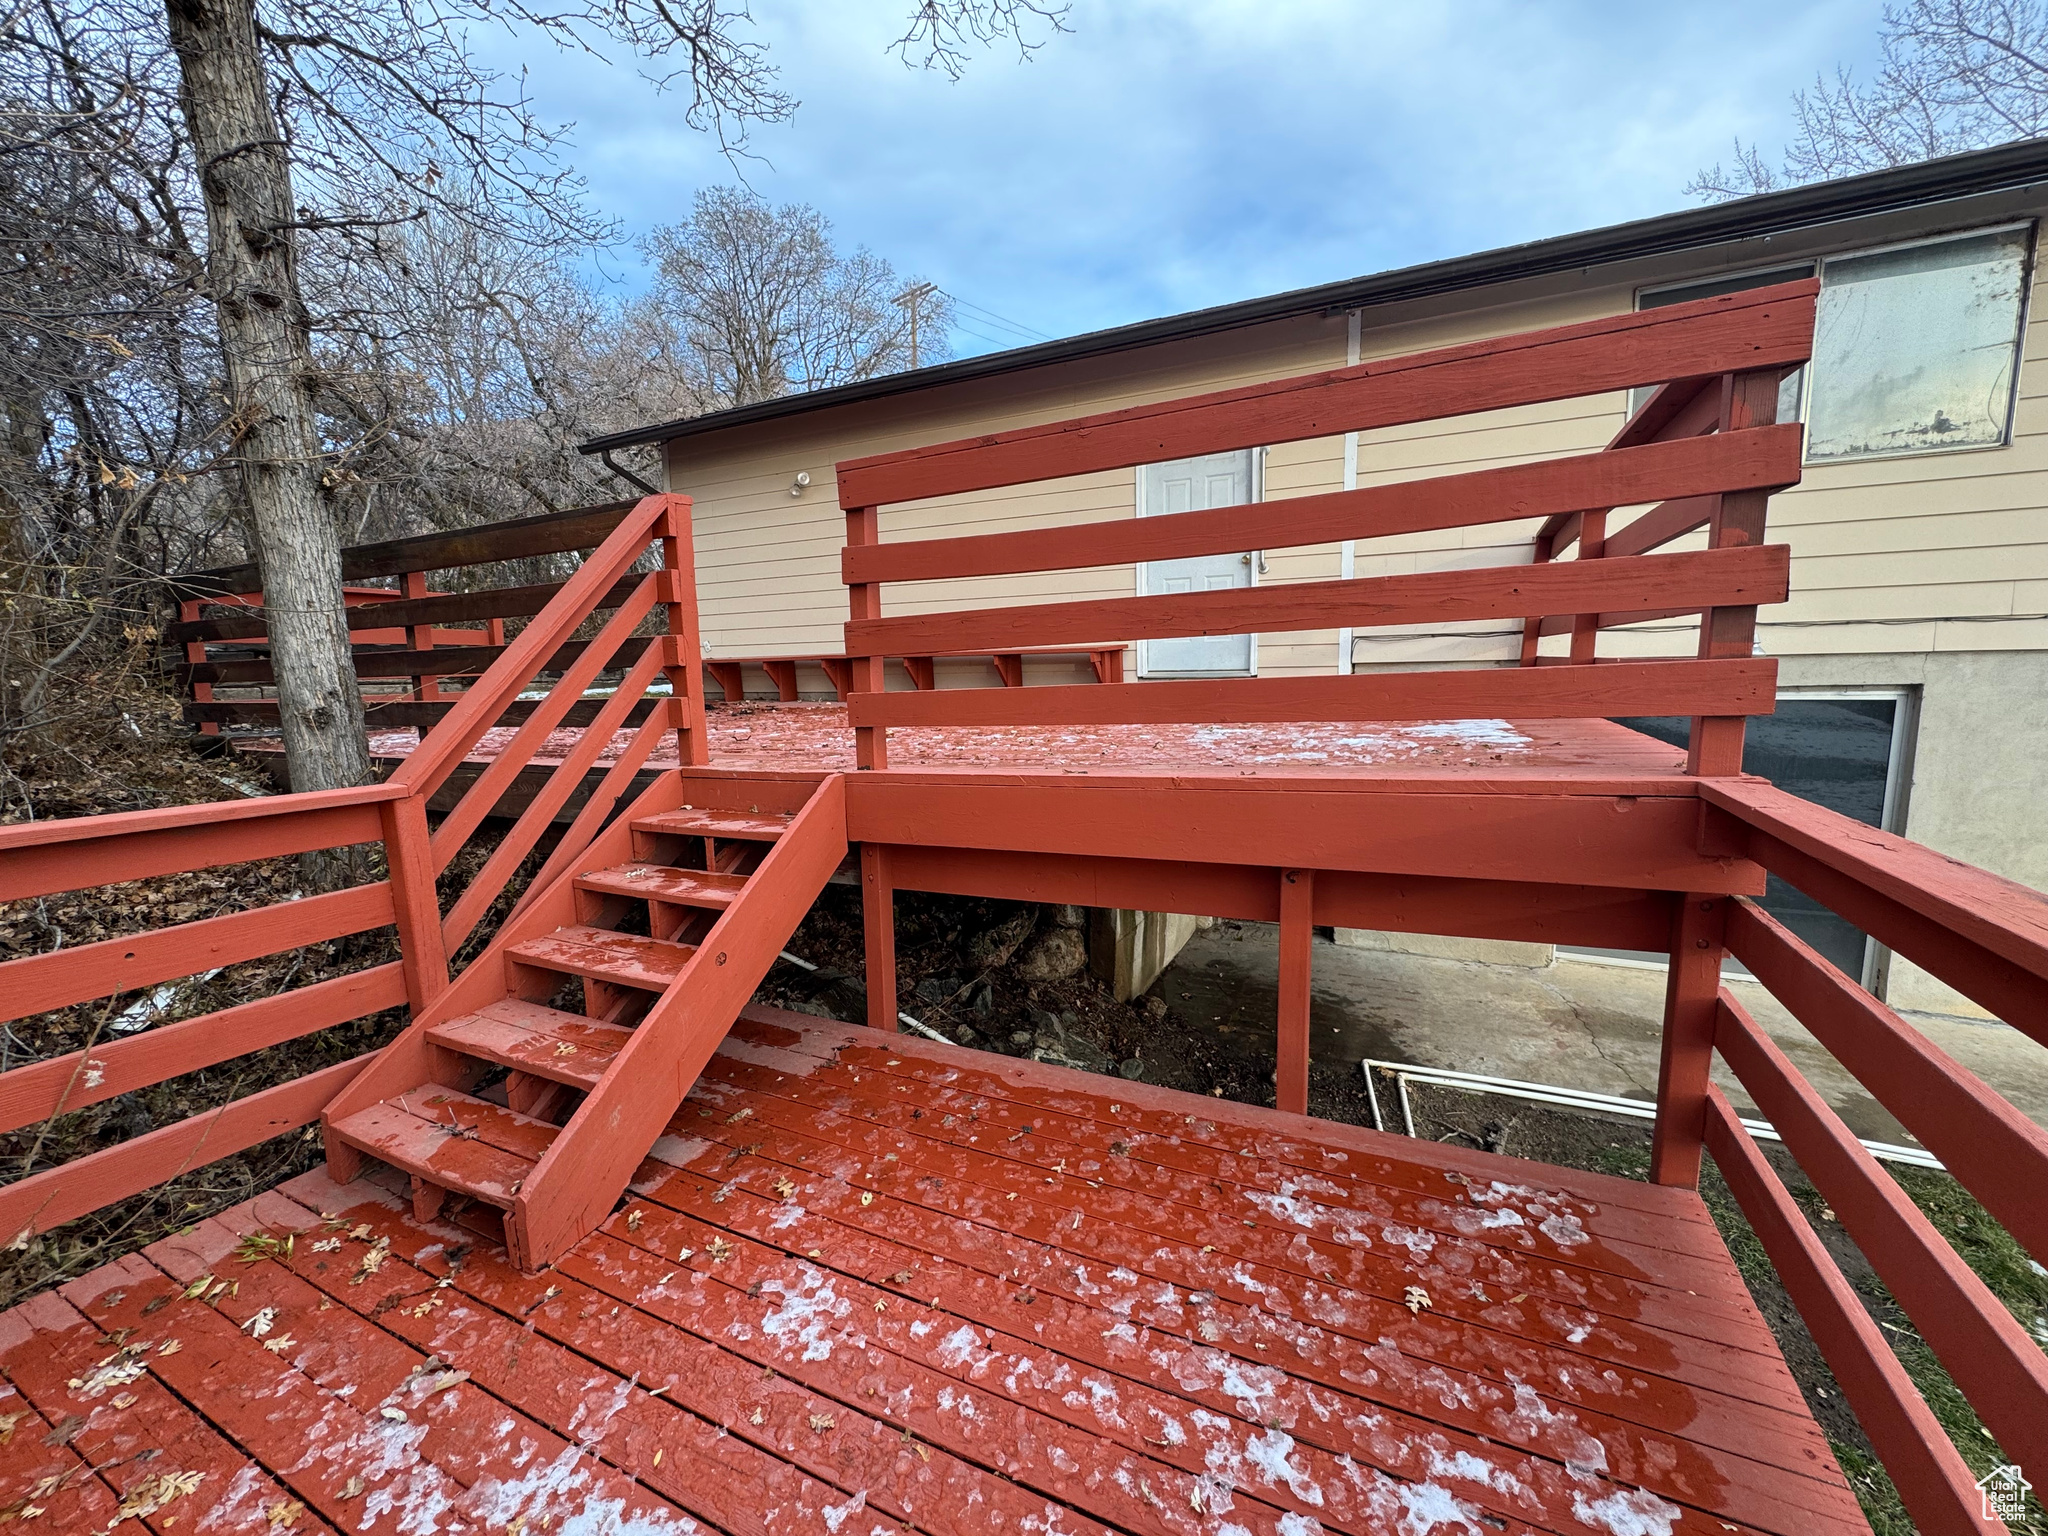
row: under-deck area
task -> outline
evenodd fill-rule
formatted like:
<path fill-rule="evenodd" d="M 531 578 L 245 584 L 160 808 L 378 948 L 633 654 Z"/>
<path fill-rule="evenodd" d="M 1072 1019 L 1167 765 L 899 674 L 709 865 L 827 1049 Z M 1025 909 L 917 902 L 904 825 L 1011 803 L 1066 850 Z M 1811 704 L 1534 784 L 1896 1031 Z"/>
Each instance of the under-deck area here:
<path fill-rule="evenodd" d="M 125 1501 L 155 1530 L 643 1532 L 1063 1531 L 1355 1531 L 1811 1533 L 1862 1529 L 1858 1508 L 1697 1195 L 1281 1115 L 756 1009 L 727 1038 L 612 1219 L 539 1277 L 509 1267 L 485 1205 L 417 1222 L 403 1182 L 336 1186 L 317 1172 L 4 1315 L 0 1367 L 13 1391 L 0 1509 L 43 1508 L 46 1530 L 104 1530 Z M 538 1126 L 458 1095 L 418 1110 L 443 1128 L 449 1156 L 528 1141 Z"/>

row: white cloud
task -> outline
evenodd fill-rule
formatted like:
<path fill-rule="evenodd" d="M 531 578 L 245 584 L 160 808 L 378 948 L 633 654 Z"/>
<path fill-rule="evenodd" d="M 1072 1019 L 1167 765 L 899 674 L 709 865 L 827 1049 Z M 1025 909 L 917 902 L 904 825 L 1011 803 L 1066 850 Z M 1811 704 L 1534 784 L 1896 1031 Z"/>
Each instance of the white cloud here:
<path fill-rule="evenodd" d="M 1707 10 L 1565 0 L 1538 6 L 1489 0 L 1416 8 L 1316 0 L 1075 0 L 1072 34 L 1054 39 L 1027 65 L 1002 49 L 975 59 L 962 83 L 907 69 L 886 52 L 908 0 L 787 0 L 779 15 L 762 6 L 762 34 L 802 108 L 792 124 L 758 133 L 747 177 L 768 198 L 816 204 L 840 231 L 976 303 L 1050 334 L 1067 334 L 1684 207 L 1683 182 L 1740 134 L 1775 146 L 1784 136 L 1790 92 L 1839 60 L 1862 63 L 1871 55 L 1878 5 L 1850 0 L 1799 7 L 1735 0 Z M 714 144 L 681 123 L 683 101 L 654 92 L 623 59 L 611 65 L 492 39 L 496 59 L 532 65 L 531 92 L 546 114 L 578 122 L 573 153 L 600 205 L 634 232 L 679 215 L 697 186 L 732 179 Z"/>

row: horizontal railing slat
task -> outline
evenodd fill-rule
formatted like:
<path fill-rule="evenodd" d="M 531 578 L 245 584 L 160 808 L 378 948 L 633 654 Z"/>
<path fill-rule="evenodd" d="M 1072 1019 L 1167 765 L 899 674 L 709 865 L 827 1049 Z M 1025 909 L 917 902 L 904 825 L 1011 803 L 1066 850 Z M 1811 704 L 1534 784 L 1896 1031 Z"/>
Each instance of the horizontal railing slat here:
<path fill-rule="evenodd" d="M 341 552 L 343 582 L 394 576 L 417 571 L 429 572 L 598 547 L 630 515 L 638 502 L 619 502 L 484 524 L 448 533 L 422 535 L 349 547 Z M 248 564 L 187 573 L 171 578 L 172 591 L 180 598 L 200 598 L 258 592 L 261 578 L 256 564 Z"/>
<path fill-rule="evenodd" d="M 836 473 L 841 506 L 850 510 L 1138 465 L 1613 391 L 1683 377 L 1802 363 L 1810 353 L 1817 284 L 1809 280 L 1286 379 L 840 463 Z"/>
<path fill-rule="evenodd" d="M 94 1046 L 0 1074 L 0 1134 L 241 1056 L 406 1003 L 401 963 L 393 962 Z"/>
<path fill-rule="evenodd" d="M 351 631 L 476 622 L 497 618 L 527 617 L 542 611 L 562 585 L 557 583 L 498 588 L 347 607 L 346 618 Z M 164 638 L 167 643 L 212 642 L 268 638 L 268 625 L 262 609 L 240 610 L 232 616 L 178 622 L 165 627 Z M 600 610 L 615 607 L 632 595 L 640 578 L 630 576 L 619 580 L 593 605 Z"/>
<path fill-rule="evenodd" d="M 378 882 L 0 963 L 0 1020 L 12 1020 L 135 989 L 389 924 L 395 918 L 390 882 Z"/>
<path fill-rule="evenodd" d="M 1577 612 L 1651 611 L 1782 602 L 1789 591 L 1789 550 L 1780 544 L 1621 560 L 1578 561 L 1282 584 L 1214 591 L 1040 604 L 850 621 L 845 627 L 848 654 L 899 654 L 934 649 L 1002 649 L 1119 636 L 1129 640 L 1332 628 L 1444 623 Z"/>
<path fill-rule="evenodd" d="M 1900 1186 L 1880 1166 L 1724 986 L 1719 997 L 1714 1045 L 1944 1365 L 2005 1452 L 2021 1464 L 2048 1465 L 2048 1355 L 1943 1238 Z"/>
<path fill-rule="evenodd" d="M 404 700 L 387 703 L 372 694 L 365 699 L 366 720 L 369 730 L 431 727 L 445 717 L 458 700 L 452 695 L 446 703 L 426 704 Z M 186 722 L 212 721 L 229 724 L 277 724 L 280 708 L 273 700 L 234 700 L 187 704 L 182 708 Z M 602 698 L 584 698 L 573 704 L 560 723 L 568 728 L 588 725 L 608 701 Z M 494 725 L 518 725 L 531 717 L 540 700 L 518 700 L 507 706 Z M 636 704 L 627 724 L 637 725 L 654 705 L 647 699 Z"/>
<path fill-rule="evenodd" d="M 1770 713 L 1775 705 L 1776 662 L 1772 657 L 1640 663 L 1628 666 L 1583 666 L 1287 678 L 1152 682 L 1016 689 L 974 689 L 856 694 L 848 701 L 849 723 L 854 726 L 1049 725 L 1123 723 L 1447 720 L 1473 718 L 1533 719 L 1658 714 L 1748 715 Z"/>
<path fill-rule="evenodd" d="M 1526 519 L 1556 512 L 1629 505 L 1792 484 L 1800 478 L 1801 428 L 1775 427 L 1260 503 L 1254 521 L 1245 506 L 943 539 L 847 546 L 841 551 L 842 578 L 847 584 L 945 579 L 1237 553 L 1251 544 L 1271 549 Z"/>
<path fill-rule="evenodd" d="M 1833 966 L 1760 907 L 1739 899 L 1730 906 L 1726 935 L 1727 947 L 1786 1008 L 2034 1254 L 2048 1261 L 2048 1133 Z"/>
<path fill-rule="evenodd" d="M 1709 1086 L 1705 1143 L 1882 1461 L 1919 1529 L 1931 1536 L 1980 1536 L 1997 1525 L 1977 1519 L 1980 1501 L 1973 1474 L 1857 1296 L 1719 1089 Z"/>
<path fill-rule="evenodd" d="M 43 1171 L 0 1189 L 0 1232 L 16 1243 L 166 1182 L 317 1120 L 327 1103 L 374 1058 L 374 1051 L 248 1096 L 224 1106 Z"/>
<path fill-rule="evenodd" d="M 1751 828 L 1747 841 L 1752 856 L 1844 918 L 2043 1044 L 2048 1044 L 2048 896 L 1799 798 L 1758 779 L 1702 779 L 1699 792 L 1709 802 Z"/>
<path fill-rule="evenodd" d="M 56 820 L 0 828 L 0 902 L 273 857 L 380 841 L 379 803 L 402 797 L 404 790 L 385 784 L 351 789 L 198 804 L 168 809 Z"/>
<path fill-rule="evenodd" d="M 359 679 L 407 678 L 419 675 L 477 679 L 510 650 L 509 646 L 453 646 L 424 650 L 359 650 L 354 653 L 354 666 Z M 217 686 L 261 686 L 274 682 L 274 667 L 268 659 L 253 659 L 179 664 L 175 670 L 182 683 L 211 683 Z M 593 642 L 568 640 L 540 658 L 529 675 L 560 671 L 573 665 Z M 621 666 L 635 659 L 653 637 L 641 636 L 624 641 L 614 659 Z"/>

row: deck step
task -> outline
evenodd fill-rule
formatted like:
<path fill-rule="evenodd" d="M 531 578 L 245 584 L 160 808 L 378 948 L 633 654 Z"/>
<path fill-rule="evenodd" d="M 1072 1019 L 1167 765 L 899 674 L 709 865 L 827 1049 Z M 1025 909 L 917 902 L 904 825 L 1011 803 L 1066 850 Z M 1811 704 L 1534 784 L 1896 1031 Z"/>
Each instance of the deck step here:
<path fill-rule="evenodd" d="M 678 869 L 663 865 L 632 862 L 590 871 L 576 878 L 575 884 L 580 889 L 614 895 L 662 901 L 679 905 L 721 910 L 730 905 L 746 884 L 746 875 Z"/>
<path fill-rule="evenodd" d="M 616 1054 L 631 1036 L 632 1030 L 521 1000 L 507 999 L 486 1005 L 475 1012 L 436 1024 L 426 1034 L 436 1044 L 519 1071 L 586 1091 L 595 1087 Z"/>
<path fill-rule="evenodd" d="M 616 985 L 657 992 L 664 991 L 694 952 L 694 946 L 573 924 L 549 934 L 509 945 L 504 953 L 517 963 L 558 971 Z"/>
<path fill-rule="evenodd" d="M 795 813 L 747 813 L 706 808 L 687 808 L 634 819 L 631 826 L 637 831 L 672 835 L 705 836 L 729 840 L 772 841 L 780 838 L 792 822 Z"/>
<path fill-rule="evenodd" d="M 330 1130 L 356 1149 L 448 1191 L 464 1194 L 502 1209 L 510 1207 L 529 1173 L 558 1133 L 557 1127 L 514 1114 L 498 1105 L 447 1088 L 429 1085 L 384 1100 L 332 1124 Z"/>

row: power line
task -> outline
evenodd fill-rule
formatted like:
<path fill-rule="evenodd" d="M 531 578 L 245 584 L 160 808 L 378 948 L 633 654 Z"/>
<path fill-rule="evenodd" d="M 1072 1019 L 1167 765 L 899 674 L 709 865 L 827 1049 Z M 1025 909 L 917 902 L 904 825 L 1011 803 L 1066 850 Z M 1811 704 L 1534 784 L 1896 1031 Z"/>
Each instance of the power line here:
<path fill-rule="evenodd" d="M 943 293 L 961 308 L 971 311 L 986 323 L 991 323 L 1028 339 L 1046 341 L 1056 339 L 1048 334 L 973 303 L 950 291 L 941 289 Z"/>

